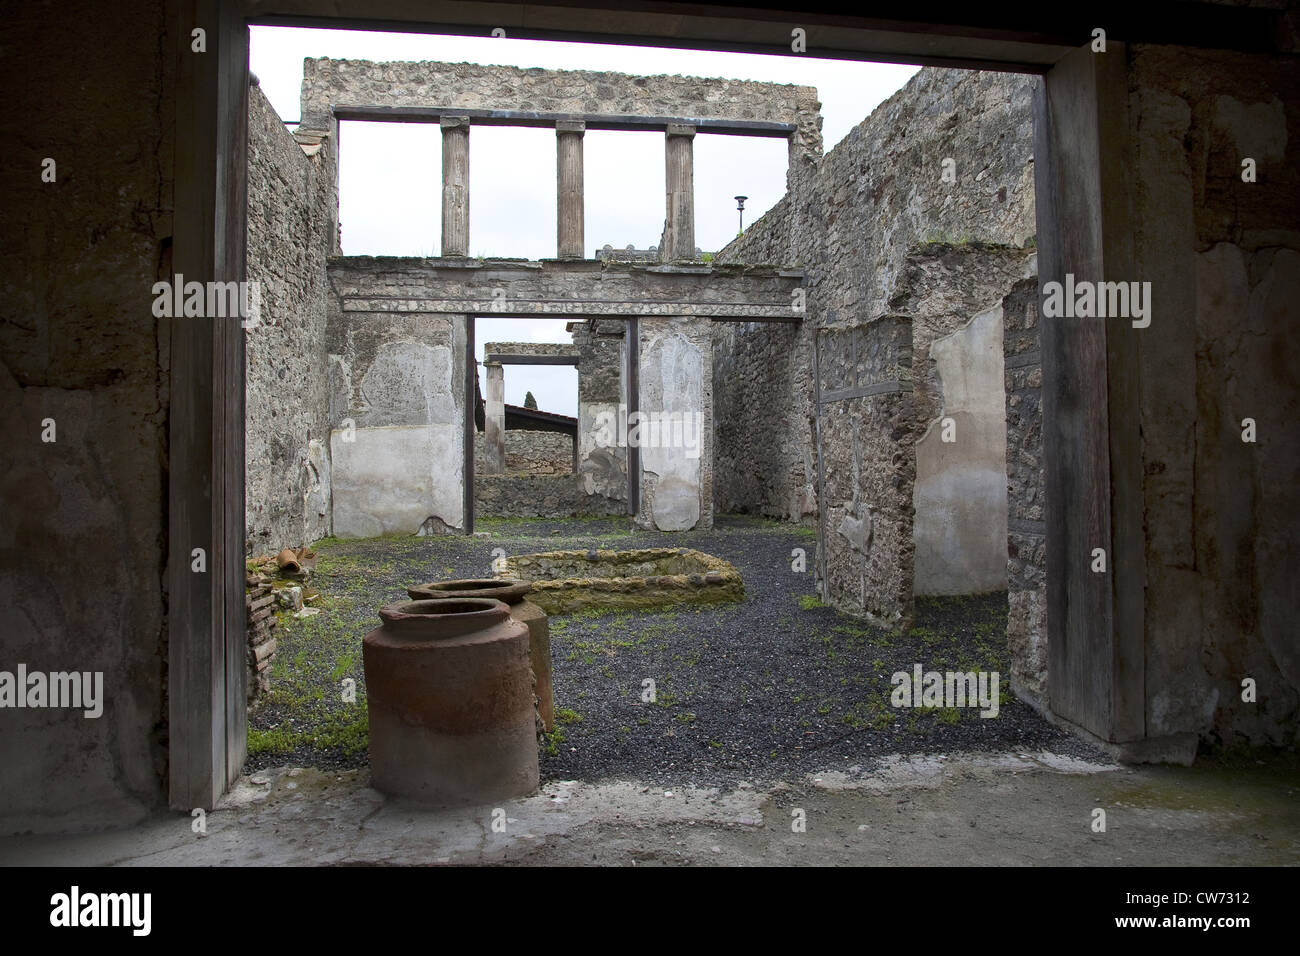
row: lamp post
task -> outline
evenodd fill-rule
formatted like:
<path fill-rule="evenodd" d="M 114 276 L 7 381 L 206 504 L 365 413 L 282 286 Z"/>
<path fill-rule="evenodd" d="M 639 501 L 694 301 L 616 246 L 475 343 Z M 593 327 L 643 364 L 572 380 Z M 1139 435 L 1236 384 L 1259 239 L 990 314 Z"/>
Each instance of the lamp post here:
<path fill-rule="evenodd" d="M 743 234 L 743 218 L 744 204 L 748 197 L 742 195 L 734 196 L 738 204 L 739 219 L 740 231 L 738 235 Z"/>

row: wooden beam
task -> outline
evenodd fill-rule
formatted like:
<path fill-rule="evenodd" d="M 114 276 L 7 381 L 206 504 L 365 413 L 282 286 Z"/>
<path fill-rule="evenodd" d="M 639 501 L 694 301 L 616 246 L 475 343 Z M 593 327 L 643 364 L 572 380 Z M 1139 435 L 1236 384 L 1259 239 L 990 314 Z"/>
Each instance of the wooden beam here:
<path fill-rule="evenodd" d="M 1286 10 L 1183 0 L 1153 0 L 1140 4 L 1118 0 L 1099 0 L 1086 6 L 1032 2 L 973 4 L 952 0 L 906 5 L 865 2 L 849 16 L 838 3 L 792 5 L 788 0 L 752 0 L 744 5 L 704 4 L 651 0 L 620 6 L 605 0 L 534 0 L 524 3 L 484 0 L 245 0 L 250 22 L 275 25 L 489 37 L 499 27 L 511 38 L 708 50 L 1041 73 L 1070 52 L 1089 43 L 1092 29 L 1102 24 L 1114 40 L 1254 51 L 1278 51 L 1284 48 Z M 806 31 L 806 54 L 792 50 L 790 29 L 797 25 Z"/>

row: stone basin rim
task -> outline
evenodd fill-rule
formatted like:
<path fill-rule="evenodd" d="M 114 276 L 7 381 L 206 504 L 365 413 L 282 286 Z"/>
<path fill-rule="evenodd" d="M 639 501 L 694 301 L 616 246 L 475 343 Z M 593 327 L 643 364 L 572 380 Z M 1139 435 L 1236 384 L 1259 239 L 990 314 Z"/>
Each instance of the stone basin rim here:
<path fill-rule="evenodd" d="M 499 600 L 509 605 L 521 602 L 532 588 L 533 582 L 511 577 L 507 578 L 485 578 L 438 580 L 407 588 L 407 592 L 412 601 L 430 600 L 491 599 Z"/>
<path fill-rule="evenodd" d="M 548 613 L 560 613 L 582 606 L 603 606 L 608 599 L 615 605 L 646 607 L 676 603 L 715 603 L 743 600 L 743 579 L 734 566 L 724 559 L 693 549 L 680 547 L 619 550 L 567 550 L 514 555 L 506 559 L 498 575 L 531 579 L 530 599 Z M 666 559 L 673 559 L 667 567 L 653 567 Z"/>
<path fill-rule="evenodd" d="M 678 547 L 619 550 L 602 550 L 598 549 L 553 551 L 518 554 L 506 559 L 506 570 L 499 572 L 501 581 L 519 580 L 510 566 L 516 562 L 560 561 L 583 561 L 597 568 L 616 568 L 620 566 L 675 557 L 696 561 L 700 566 L 692 571 L 657 575 L 630 574 L 625 576 L 607 575 L 561 578 L 533 578 L 530 583 L 534 591 L 561 583 L 579 580 L 622 582 L 663 577 L 677 577 L 686 578 L 692 575 L 721 574 L 723 580 L 741 581 L 739 572 L 726 560 L 694 549 Z"/>

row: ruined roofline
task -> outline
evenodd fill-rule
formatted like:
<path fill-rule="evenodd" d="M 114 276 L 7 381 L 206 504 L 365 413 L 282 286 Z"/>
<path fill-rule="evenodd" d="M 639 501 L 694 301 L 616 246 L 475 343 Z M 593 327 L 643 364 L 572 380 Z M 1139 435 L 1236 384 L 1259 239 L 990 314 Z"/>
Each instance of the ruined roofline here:
<path fill-rule="evenodd" d="M 570 426 L 576 429 L 578 422 L 577 417 L 565 415 L 538 409 L 532 409 L 525 406 L 502 403 L 507 412 L 522 418 L 527 418 L 561 425 Z M 506 430 L 521 430 L 519 429 L 510 429 Z"/>
<path fill-rule="evenodd" d="M 807 91 L 816 94 L 816 88 L 799 84 L 750 80 L 725 76 L 706 77 L 675 73 L 631 74 L 618 71 L 570 70 L 542 67 L 519 67 L 508 65 L 475 63 L 470 61 L 408 60 L 366 60 L 346 58 L 303 57 L 304 75 L 308 64 L 341 64 L 349 66 L 387 66 L 441 68 L 467 68 L 486 71 L 505 71 L 533 75 L 546 74 L 569 79 L 607 82 L 611 80 L 632 79 L 686 81 L 691 83 L 728 84 L 742 84 L 755 88 L 765 87 L 783 91 L 794 90 Z"/>
<path fill-rule="evenodd" d="M 334 110 L 381 113 L 435 111 L 451 116 L 463 111 L 559 117 L 685 117 L 738 127 L 783 124 L 790 129 L 765 132 L 792 137 L 803 150 L 820 154 L 820 105 L 815 87 L 726 78 L 699 78 L 665 74 L 645 76 L 612 72 L 577 71 L 432 61 L 383 61 L 304 58 L 300 111 L 302 128 L 328 132 L 335 121 Z"/>

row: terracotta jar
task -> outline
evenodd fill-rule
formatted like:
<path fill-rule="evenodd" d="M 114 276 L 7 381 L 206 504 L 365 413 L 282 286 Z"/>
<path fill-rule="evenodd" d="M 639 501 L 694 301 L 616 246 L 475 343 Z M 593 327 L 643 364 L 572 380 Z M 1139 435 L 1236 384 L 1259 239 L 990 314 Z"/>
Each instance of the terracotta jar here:
<path fill-rule="evenodd" d="M 459 598 L 489 598 L 499 600 L 509 605 L 512 617 L 526 624 L 529 631 L 532 666 L 536 681 L 535 690 L 539 717 L 546 732 L 554 731 L 554 705 L 548 617 L 542 609 L 525 597 L 532 587 L 531 582 L 509 579 L 464 579 L 432 582 L 407 589 L 412 600 Z"/>
<path fill-rule="evenodd" d="M 539 788 L 539 773 L 527 627 L 511 617 L 509 606 L 493 599 L 403 601 L 380 609 L 383 625 L 363 638 L 363 656 L 368 701 L 370 758 L 373 787 L 386 794 L 436 806 L 475 805 L 530 794 Z"/>

